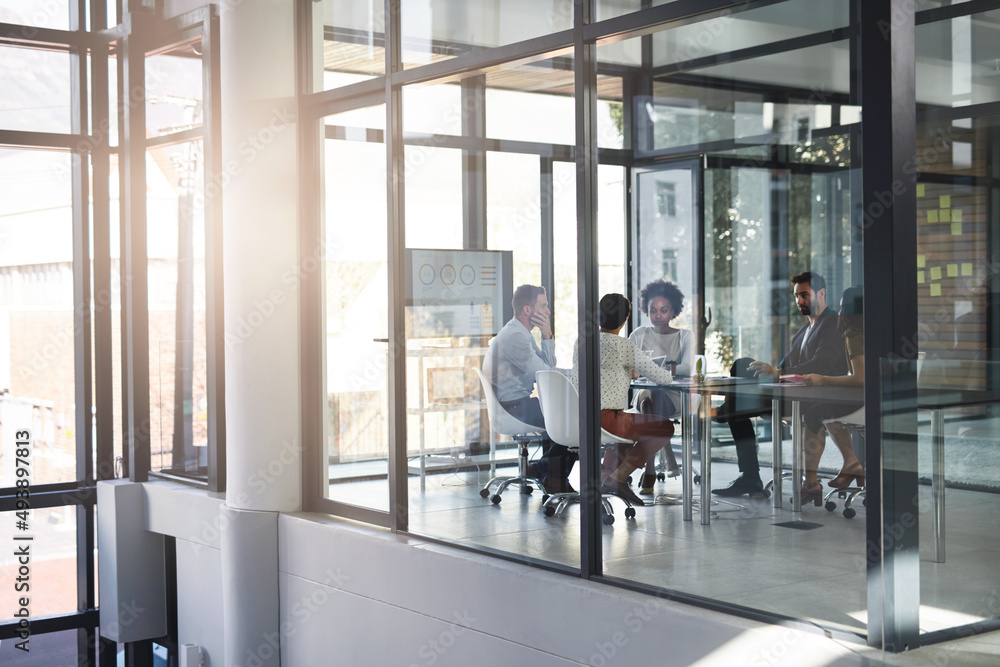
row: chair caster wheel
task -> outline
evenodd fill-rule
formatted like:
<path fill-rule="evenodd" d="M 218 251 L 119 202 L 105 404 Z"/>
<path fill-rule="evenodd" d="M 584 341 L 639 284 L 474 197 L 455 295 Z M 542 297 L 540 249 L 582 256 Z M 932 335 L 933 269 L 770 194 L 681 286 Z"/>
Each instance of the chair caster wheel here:
<path fill-rule="evenodd" d="M 548 495 L 550 494 L 543 494 L 542 498 L 542 502 L 543 504 L 546 503 L 550 496 Z"/>
<path fill-rule="evenodd" d="M 521 493 L 525 495 L 530 495 L 533 491 L 533 487 L 525 485 L 521 489 Z"/>
<path fill-rule="evenodd" d="M 634 519 L 636 515 L 635 508 L 629 507 L 624 510 L 624 515 L 626 519 Z"/>
<path fill-rule="evenodd" d="M 545 506 L 543 510 L 543 512 L 546 517 L 550 517 L 554 516 L 555 512 L 555 508 L 551 506 Z"/>
<path fill-rule="evenodd" d="M 488 489 L 485 489 L 485 488 L 480 490 L 479 495 L 483 498 L 485 499 L 489 497 L 489 493 Z"/>
<path fill-rule="evenodd" d="M 609 514 L 602 517 L 602 523 L 605 525 L 613 525 L 615 521 L 615 517 Z"/>
<path fill-rule="evenodd" d="M 866 498 L 863 498 L 862 503 L 864 507 L 867 507 L 867 502 Z"/>
<path fill-rule="evenodd" d="M 501 500 L 502 500 L 500 495 L 498 494 L 494 494 L 490 499 L 492 503 L 496 505 L 500 504 Z"/>
<path fill-rule="evenodd" d="M 693 476 L 693 483 L 696 484 L 700 484 L 701 482 L 701 474 L 697 474 Z"/>
<path fill-rule="evenodd" d="M 827 511 L 832 512 L 836 510 L 836 503 L 832 501 L 828 501 L 827 503 L 826 501 L 825 507 Z"/>
<path fill-rule="evenodd" d="M 666 477 L 665 473 L 660 472 L 662 473 L 657 473 L 656 478 L 659 481 L 665 481 Z"/>
<path fill-rule="evenodd" d="M 852 508 L 846 508 L 843 510 L 843 514 L 846 519 L 851 519 L 856 516 L 856 511 Z"/>

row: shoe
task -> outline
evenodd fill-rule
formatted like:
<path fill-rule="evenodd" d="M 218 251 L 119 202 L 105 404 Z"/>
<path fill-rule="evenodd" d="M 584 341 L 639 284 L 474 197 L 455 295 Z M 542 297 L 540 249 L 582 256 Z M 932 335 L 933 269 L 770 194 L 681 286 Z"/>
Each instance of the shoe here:
<path fill-rule="evenodd" d="M 814 486 L 803 485 L 800 491 L 800 497 L 802 505 L 805 505 L 812 501 L 817 507 L 822 506 L 823 496 L 823 492 L 822 485 L 817 482 Z"/>
<path fill-rule="evenodd" d="M 643 473 L 641 476 L 639 486 L 640 488 L 639 493 L 642 495 L 652 495 L 654 492 L 654 487 L 656 480 L 656 475 L 654 474 Z"/>
<path fill-rule="evenodd" d="M 633 505 L 640 506 L 645 506 L 645 502 L 635 494 L 627 484 L 623 482 L 618 482 L 613 479 L 607 479 L 601 486 L 601 492 L 617 496 L 628 501 Z"/>
<path fill-rule="evenodd" d="M 751 495 L 758 494 L 765 494 L 762 482 L 758 476 L 754 477 L 750 477 L 745 474 L 740 474 L 728 487 L 721 489 L 713 489 L 712 494 L 723 497 L 736 497 L 747 494 Z"/>
<path fill-rule="evenodd" d="M 669 469 L 666 474 L 666 478 L 675 478 L 679 476 L 681 471 L 680 467 L 678 467 L 673 469 Z"/>
<path fill-rule="evenodd" d="M 837 489 L 841 489 L 853 486 L 864 487 L 865 476 L 863 466 L 859 465 L 851 467 L 850 472 L 843 470 L 833 479 L 828 482 L 829 487 Z"/>
<path fill-rule="evenodd" d="M 542 480 L 545 493 L 550 495 L 562 493 L 576 493 L 576 491 L 571 485 L 568 479 L 557 477 L 553 475 L 547 475 Z"/>

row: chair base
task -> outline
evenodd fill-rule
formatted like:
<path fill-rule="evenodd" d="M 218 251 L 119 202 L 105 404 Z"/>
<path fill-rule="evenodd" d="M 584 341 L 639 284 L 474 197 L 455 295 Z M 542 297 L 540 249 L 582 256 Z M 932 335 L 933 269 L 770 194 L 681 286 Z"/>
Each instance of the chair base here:
<path fill-rule="evenodd" d="M 548 517 L 561 515 L 568 506 L 580 502 L 580 495 L 577 491 L 573 493 L 559 493 L 548 496 L 542 504 L 543 513 Z M 614 511 L 609 499 L 613 496 L 618 498 L 626 505 L 624 515 L 626 519 L 634 519 L 636 514 L 634 507 L 627 499 L 615 494 L 602 494 L 602 522 L 606 525 L 612 525 L 615 521 Z"/>
<path fill-rule="evenodd" d="M 515 485 L 520 487 L 522 494 L 531 494 L 535 486 L 545 491 L 540 479 L 527 476 L 528 454 L 528 446 L 531 440 L 518 441 L 518 476 L 500 476 L 490 479 L 479 492 L 483 499 L 489 498 L 493 504 L 499 504 L 502 499 L 502 493 L 510 486 Z M 491 495 L 490 488 L 496 486 L 494 491 Z"/>
<path fill-rule="evenodd" d="M 837 510 L 837 505 L 833 498 L 846 499 L 844 505 L 843 516 L 848 519 L 854 518 L 857 513 L 853 505 L 856 499 L 860 497 L 862 500 L 862 505 L 866 507 L 866 491 L 864 487 L 852 486 L 839 489 L 833 489 L 824 497 L 824 505 L 827 510 L 831 512 Z"/>

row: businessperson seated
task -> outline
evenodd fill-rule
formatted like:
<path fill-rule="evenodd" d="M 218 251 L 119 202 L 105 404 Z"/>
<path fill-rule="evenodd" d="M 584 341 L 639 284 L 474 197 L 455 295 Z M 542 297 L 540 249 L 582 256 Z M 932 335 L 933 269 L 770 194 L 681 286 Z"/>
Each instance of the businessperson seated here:
<path fill-rule="evenodd" d="M 483 365 L 483 373 L 491 382 L 499 402 L 511 415 L 524 422 L 538 427 L 538 431 L 544 431 L 544 421 L 537 397 L 531 396 L 534 390 L 536 371 L 554 369 L 556 362 L 550 312 L 545 288 L 532 285 L 521 285 L 515 290 L 512 301 L 514 316 L 491 341 Z M 561 493 L 574 491 L 567 478 L 578 456 L 564 446 L 554 443 L 546 436 L 542 441 L 543 456 L 528 466 L 528 477 L 541 479 L 547 493 Z M 541 335 L 541 348 L 536 342 L 531 332 L 537 327 Z"/>
<path fill-rule="evenodd" d="M 634 372 L 645 376 L 659 384 L 669 384 L 673 381 L 670 371 L 659 366 L 637 347 L 634 342 L 619 335 L 630 315 L 631 305 L 627 298 L 620 294 L 607 294 L 600 299 L 600 388 L 601 428 L 615 435 L 633 441 L 620 460 L 604 459 L 608 464 L 602 472 L 602 490 L 627 498 L 632 504 L 641 506 L 645 504 L 628 486 L 629 475 L 648 461 L 662 448 L 668 446 L 674 430 L 673 424 L 669 419 L 656 415 L 628 411 L 628 394 Z M 578 344 L 575 354 L 574 371 L 579 369 Z"/>
<path fill-rule="evenodd" d="M 670 322 L 682 313 L 684 302 L 684 293 L 674 284 L 663 279 L 649 282 L 639 293 L 640 308 L 648 316 L 650 324 L 638 327 L 629 336 L 639 349 L 651 355 L 654 359 L 662 357 L 666 363 L 662 365 L 675 376 L 687 376 L 691 374 L 695 349 L 694 338 L 691 330 L 672 327 Z M 680 401 L 677 395 L 665 392 L 641 389 L 634 392 L 633 407 L 644 413 L 654 414 L 669 418 L 679 414 Z M 654 462 L 651 458 L 647 463 L 639 482 L 640 494 L 651 495 L 656 478 Z M 667 458 L 667 477 L 675 477 L 680 473 L 673 449 L 667 446 L 664 450 Z"/>
<path fill-rule="evenodd" d="M 845 429 L 842 424 L 831 420 L 851 415 L 858 410 L 858 404 L 842 403 L 817 403 L 805 406 L 802 412 L 805 427 L 803 443 L 805 457 L 805 479 L 801 491 L 801 501 L 803 505 L 813 501 L 816 506 L 821 506 L 823 491 L 818 479 L 818 466 L 825 448 L 825 435 L 827 430 L 844 459 L 839 475 L 827 483 L 830 487 L 840 489 L 853 485 L 863 486 L 865 477 L 863 465 L 855 453 L 850 432 Z M 844 353 L 850 367 L 850 375 L 834 376 L 819 374 L 805 374 L 802 381 L 807 385 L 821 386 L 864 387 L 863 291 L 862 287 L 849 287 L 843 292 L 837 329 L 843 334 L 845 343 Z"/>
<path fill-rule="evenodd" d="M 838 329 L 838 317 L 836 311 L 827 307 L 825 279 L 817 273 L 807 271 L 793 276 L 791 281 L 797 308 L 808 320 L 794 336 L 788 353 L 776 367 L 765 362 L 743 358 L 735 360 L 731 372 L 733 376 L 771 376 L 776 382 L 782 374 L 820 374 L 830 376 L 848 375 L 848 367 L 844 352 L 844 338 Z M 726 488 L 712 490 L 713 494 L 729 497 L 764 493 L 759 471 L 756 435 L 751 419 L 768 413 L 766 403 L 753 401 L 751 406 L 742 406 L 738 400 L 728 397 L 718 412 L 717 421 L 728 422 L 736 447 L 740 475 Z M 780 437 L 780 424 L 773 424 L 774 437 Z"/>

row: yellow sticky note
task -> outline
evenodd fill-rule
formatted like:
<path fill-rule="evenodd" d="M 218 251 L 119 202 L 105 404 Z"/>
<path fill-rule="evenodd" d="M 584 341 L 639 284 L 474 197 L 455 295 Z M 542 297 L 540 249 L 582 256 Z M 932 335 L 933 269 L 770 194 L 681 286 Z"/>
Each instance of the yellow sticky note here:
<path fill-rule="evenodd" d="M 917 274 L 917 283 L 922 285 L 925 281 L 925 272 L 923 271 L 918 271 Z"/>
<path fill-rule="evenodd" d="M 930 270 L 930 276 L 932 280 L 940 280 L 942 276 L 941 267 L 932 267 Z"/>
<path fill-rule="evenodd" d="M 957 236 L 962 234 L 962 222 L 951 222 L 951 234 Z"/>
<path fill-rule="evenodd" d="M 938 223 L 939 214 L 937 209 L 932 209 L 927 211 L 927 223 Z"/>
<path fill-rule="evenodd" d="M 955 264 L 947 264 L 947 277 L 958 277 L 958 266 Z"/>
<path fill-rule="evenodd" d="M 973 263 L 961 263 L 961 276 L 973 276 Z"/>
<path fill-rule="evenodd" d="M 962 209 L 955 208 L 957 209 L 951 209 L 951 218 L 952 222 L 963 222 L 963 213 Z"/>
<path fill-rule="evenodd" d="M 939 221 L 943 223 L 946 222 L 951 222 L 951 209 L 942 209 L 939 213 Z"/>
<path fill-rule="evenodd" d="M 917 264 L 918 268 L 924 268 L 926 265 L 926 256 L 924 255 L 918 254 L 917 259 Z"/>
<path fill-rule="evenodd" d="M 919 183 L 916 187 L 917 197 L 924 197 L 925 195 L 925 184 Z"/>
<path fill-rule="evenodd" d="M 951 208 L 950 202 L 951 198 L 950 195 L 941 195 L 939 198 L 939 204 L 940 208 Z"/>
<path fill-rule="evenodd" d="M 930 296 L 936 297 L 937 296 L 941 296 L 941 288 L 940 284 L 934 283 L 930 283 Z"/>

